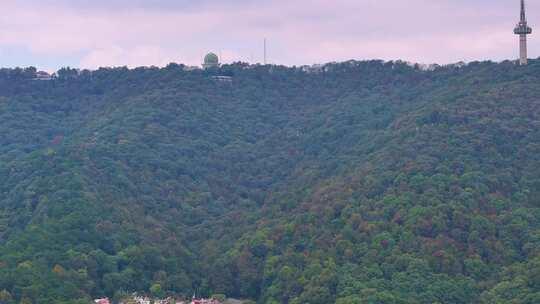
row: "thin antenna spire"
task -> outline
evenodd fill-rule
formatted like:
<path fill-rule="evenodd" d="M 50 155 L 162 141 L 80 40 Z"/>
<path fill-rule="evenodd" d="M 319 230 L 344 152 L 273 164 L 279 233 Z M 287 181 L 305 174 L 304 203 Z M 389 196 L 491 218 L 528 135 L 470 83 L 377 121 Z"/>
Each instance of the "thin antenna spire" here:
<path fill-rule="evenodd" d="M 526 22 L 525 4 L 525 1 L 523 0 L 521 0 L 521 14 L 520 18 L 521 22 Z"/>
<path fill-rule="evenodd" d="M 265 37 L 264 39 L 264 65 L 268 64 L 267 63 L 267 41 Z"/>

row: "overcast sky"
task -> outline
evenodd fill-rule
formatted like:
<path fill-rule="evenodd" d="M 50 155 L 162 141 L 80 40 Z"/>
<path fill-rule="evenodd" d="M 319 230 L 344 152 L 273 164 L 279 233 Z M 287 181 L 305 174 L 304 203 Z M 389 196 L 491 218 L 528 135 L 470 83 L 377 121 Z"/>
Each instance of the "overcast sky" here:
<path fill-rule="evenodd" d="M 94 69 L 101 66 L 120 66 L 165 65 L 170 62 L 198 65 L 206 52 L 213 51 L 220 55 L 223 62 L 245 61 L 254 63 L 263 61 L 263 38 L 268 40 L 268 62 L 278 64 L 299 65 L 349 60 L 380 59 L 388 60 L 399 59 L 423 63 L 448 63 L 460 61 L 513 59 L 517 56 L 518 38 L 511 33 L 519 18 L 519 0 L 257 0 L 7 0 L 0 0 L 0 67 L 31 66 L 50 71 L 66 66 Z M 527 0 L 528 19 L 534 33 L 529 38 L 529 57 L 540 57 L 540 37 L 534 30 L 540 31 L 540 0 Z"/>

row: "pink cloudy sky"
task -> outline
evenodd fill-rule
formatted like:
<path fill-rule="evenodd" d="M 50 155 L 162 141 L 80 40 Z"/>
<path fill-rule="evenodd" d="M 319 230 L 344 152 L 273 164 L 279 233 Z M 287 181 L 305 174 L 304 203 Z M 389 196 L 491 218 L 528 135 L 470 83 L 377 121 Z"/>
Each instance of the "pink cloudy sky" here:
<path fill-rule="evenodd" d="M 519 15 L 519 0 L 268 0 L 264 1 L 246 0 L 92 0 L 27 0 L 21 1 L 1 0 L 0 5 L 0 66 L 10 67 L 32 65 L 51 71 L 63 66 L 94 68 L 102 66 L 120 66 L 165 65 L 170 62 L 199 65 L 205 52 L 212 51 L 220 54 L 224 62 L 245 61 L 254 63 L 262 61 L 262 48 L 264 36 L 268 39 L 269 62 L 288 65 L 299 65 L 356 59 L 399 59 L 424 63 L 448 63 L 460 61 L 512 59 L 517 56 L 517 38 L 511 33 Z M 540 32 L 540 0 L 528 0 L 529 23 Z M 534 33 L 530 37 L 530 57 L 540 57 L 540 37 Z"/>

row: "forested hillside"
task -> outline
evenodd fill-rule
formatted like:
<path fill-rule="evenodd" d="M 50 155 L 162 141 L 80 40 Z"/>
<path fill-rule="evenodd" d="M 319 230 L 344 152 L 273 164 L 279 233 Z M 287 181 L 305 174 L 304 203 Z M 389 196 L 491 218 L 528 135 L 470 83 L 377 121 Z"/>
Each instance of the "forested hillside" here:
<path fill-rule="evenodd" d="M 540 60 L 535 60 L 523 68 L 512 62 L 480 62 L 423 69 L 400 62 L 369 61 L 328 64 L 322 70 L 240 64 L 226 65 L 217 70 L 186 71 L 182 65 L 171 64 L 165 68 L 107 69 L 80 72 L 64 68 L 53 81 L 33 81 L 28 69 L 0 69 L 0 303 L 87 303 L 101 295 L 117 299 L 130 292 L 153 294 L 158 297 L 221 294 L 265 303 L 322 304 L 540 303 Z M 232 83 L 213 80 L 216 75 L 232 76 Z"/>

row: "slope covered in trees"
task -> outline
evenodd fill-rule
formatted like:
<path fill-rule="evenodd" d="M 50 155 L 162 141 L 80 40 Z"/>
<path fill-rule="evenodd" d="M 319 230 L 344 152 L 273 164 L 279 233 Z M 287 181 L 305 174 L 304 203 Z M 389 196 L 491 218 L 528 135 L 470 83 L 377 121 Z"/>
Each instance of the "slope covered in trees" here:
<path fill-rule="evenodd" d="M 165 68 L 103 69 L 78 73 L 64 69 L 55 81 L 30 81 L 31 73 L 24 70 L 0 70 L 0 303 L 85 303 L 98 296 L 120 297 L 127 292 L 153 293 L 157 296 L 220 293 L 269 303 L 539 303 L 540 297 L 540 61 L 534 60 L 525 68 L 510 62 L 497 63 L 485 62 L 425 70 L 399 62 L 350 62 L 327 65 L 319 71 L 273 66 L 228 65 L 213 71 L 184 71 L 183 66 L 171 65 Z M 211 79 L 215 75 L 233 76 L 232 84 Z"/>

